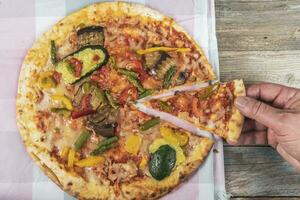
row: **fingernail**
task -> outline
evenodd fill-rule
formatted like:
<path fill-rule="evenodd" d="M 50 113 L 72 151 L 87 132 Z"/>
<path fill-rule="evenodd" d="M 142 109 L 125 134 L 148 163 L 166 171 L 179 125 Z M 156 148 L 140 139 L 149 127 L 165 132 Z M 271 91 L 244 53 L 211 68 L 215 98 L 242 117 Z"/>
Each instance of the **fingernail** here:
<path fill-rule="evenodd" d="M 235 105 L 240 108 L 241 108 L 245 107 L 248 102 L 248 99 L 245 97 L 237 97 L 235 101 Z"/>

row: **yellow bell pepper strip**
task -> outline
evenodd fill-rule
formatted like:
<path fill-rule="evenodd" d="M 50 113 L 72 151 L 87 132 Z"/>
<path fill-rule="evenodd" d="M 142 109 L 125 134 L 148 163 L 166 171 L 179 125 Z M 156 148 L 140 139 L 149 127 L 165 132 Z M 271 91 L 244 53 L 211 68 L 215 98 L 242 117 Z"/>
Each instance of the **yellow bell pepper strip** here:
<path fill-rule="evenodd" d="M 54 78 L 53 77 L 53 72 L 51 71 L 47 71 L 42 73 L 41 73 L 38 79 L 38 83 L 39 87 L 43 89 L 47 89 L 56 87 L 56 82 Z"/>
<path fill-rule="evenodd" d="M 129 153 L 134 154 L 132 155 L 137 155 L 139 151 L 142 141 L 142 138 L 140 136 L 136 135 L 131 135 L 126 139 L 125 146 L 125 150 Z"/>
<path fill-rule="evenodd" d="M 61 158 L 65 160 L 68 158 L 68 155 L 70 148 L 65 146 L 64 148 L 63 146 L 63 149 L 61 153 Z"/>
<path fill-rule="evenodd" d="M 160 132 L 164 139 L 170 143 L 174 145 L 179 146 L 179 142 L 174 133 L 173 129 L 168 127 L 163 126 L 161 127 L 160 128 Z"/>
<path fill-rule="evenodd" d="M 76 166 L 81 167 L 91 167 L 104 162 L 105 158 L 101 156 L 90 156 L 86 158 L 78 161 L 76 162 L 75 163 Z"/>
<path fill-rule="evenodd" d="M 73 167 L 75 159 L 75 153 L 74 149 L 70 149 L 68 155 L 68 163 L 67 164 L 69 168 Z"/>
<path fill-rule="evenodd" d="M 67 97 L 63 95 L 53 95 L 50 97 L 54 100 L 62 102 L 65 107 L 69 110 L 73 110 L 73 106 L 71 100 Z"/>
<path fill-rule="evenodd" d="M 164 138 L 166 140 L 172 144 L 174 145 L 181 146 L 181 147 L 186 145 L 188 143 L 189 139 L 188 134 L 184 132 L 180 131 L 179 130 L 175 131 L 171 128 L 163 126 L 163 127 L 160 128 L 160 132 L 161 134 Z"/>
<path fill-rule="evenodd" d="M 147 165 L 148 159 L 146 155 L 142 155 L 142 158 L 139 164 L 139 168 L 144 169 Z"/>
<path fill-rule="evenodd" d="M 179 144 L 181 147 L 187 145 L 189 141 L 189 138 L 187 133 L 180 131 L 175 131 L 175 132 L 174 134 L 177 139 L 179 143 Z"/>
<path fill-rule="evenodd" d="M 182 52 L 188 52 L 192 50 L 189 48 L 178 48 L 174 47 L 176 48 L 172 47 L 150 47 L 152 48 L 143 49 L 135 51 L 137 52 L 137 54 L 141 55 L 154 52 L 161 51 L 167 52 L 171 51 Z"/>

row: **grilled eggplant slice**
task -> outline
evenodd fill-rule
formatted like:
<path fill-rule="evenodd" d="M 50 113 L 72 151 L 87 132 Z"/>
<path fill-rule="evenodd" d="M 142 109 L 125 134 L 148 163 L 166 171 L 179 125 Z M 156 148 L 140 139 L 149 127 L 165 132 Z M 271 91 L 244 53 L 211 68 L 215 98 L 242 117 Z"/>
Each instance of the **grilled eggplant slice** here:
<path fill-rule="evenodd" d="M 163 80 L 165 76 L 165 75 L 171 67 L 176 67 L 176 64 L 174 60 L 170 57 L 169 56 L 166 60 L 162 61 L 160 65 L 159 64 L 158 68 L 156 72 L 156 76 L 155 77 L 159 80 Z"/>
<path fill-rule="evenodd" d="M 178 76 L 177 80 L 176 81 L 176 85 L 181 85 L 185 83 L 188 77 L 188 72 L 186 71 L 181 71 Z"/>
<path fill-rule="evenodd" d="M 169 57 L 170 57 L 166 52 L 160 51 L 156 51 L 158 52 L 154 52 L 148 53 L 144 55 L 144 59 L 145 67 L 148 69 L 157 68 L 157 66 L 161 64 L 161 62 L 165 60 Z"/>
<path fill-rule="evenodd" d="M 77 31 L 78 43 L 80 47 L 90 45 L 103 45 L 104 43 L 104 28 L 100 26 L 89 26 L 80 29 Z"/>
<path fill-rule="evenodd" d="M 96 70 L 100 67 L 106 64 L 109 58 L 108 52 L 107 51 L 103 46 L 97 45 L 92 45 L 90 46 L 86 46 L 81 48 L 75 52 L 69 55 L 64 58 L 58 63 L 57 62 L 56 71 L 62 74 L 62 78 L 65 83 L 68 84 L 73 84 L 82 79 L 86 77 L 94 71 Z M 69 70 L 76 68 L 71 64 L 70 59 L 74 58 L 80 62 L 82 66 L 80 76 L 76 76 L 76 75 L 73 70 Z"/>
<path fill-rule="evenodd" d="M 110 137 L 115 136 L 117 129 L 118 124 L 117 122 L 107 123 L 101 124 L 101 125 L 93 123 L 90 122 L 89 124 L 92 129 L 93 129 L 95 133 L 100 135 L 104 137 Z"/>

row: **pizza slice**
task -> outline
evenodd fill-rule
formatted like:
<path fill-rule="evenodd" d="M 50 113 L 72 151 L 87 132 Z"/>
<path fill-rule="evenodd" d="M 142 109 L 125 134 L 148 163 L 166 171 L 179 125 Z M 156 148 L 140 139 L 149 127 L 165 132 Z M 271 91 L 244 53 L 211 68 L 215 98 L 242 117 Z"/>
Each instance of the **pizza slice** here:
<path fill-rule="evenodd" d="M 169 113 L 189 122 L 201 129 L 209 131 L 222 137 L 229 141 L 235 141 L 239 138 L 244 119 L 244 118 L 234 105 L 234 101 L 237 96 L 245 96 L 245 88 L 242 80 L 236 80 L 225 83 L 216 83 L 204 88 L 201 88 L 197 90 L 191 91 L 176 92 L 176 95 L 146 101 L 145 104 L 150 107 L 157 110 Z"/>
<path fill-rule="evenodd" d="M 157 117 L 150 116 L 136 109 L 132 106 L 126 106 L 121 112 L 121 116 L 124 120 L 121 122 L 120 145 L 127 153 L 128 151 L 132 157 L 136 156 L 138 161 L 136 162 L 141 174 L 143 174 L 142 178 L 138 180 L 129 182 L 129 183 L 122 186 L 122 193 L 129 199 L 134 196 L 138 199 L 155 199 L 168 193 L 181 183 L 195 171 L 196 171 L 203 162 L 212 147 L 213 143 L 211 139 L 198 136 L 180 128 Z M 127 196 L 127 190 L 129 194 Z"/>

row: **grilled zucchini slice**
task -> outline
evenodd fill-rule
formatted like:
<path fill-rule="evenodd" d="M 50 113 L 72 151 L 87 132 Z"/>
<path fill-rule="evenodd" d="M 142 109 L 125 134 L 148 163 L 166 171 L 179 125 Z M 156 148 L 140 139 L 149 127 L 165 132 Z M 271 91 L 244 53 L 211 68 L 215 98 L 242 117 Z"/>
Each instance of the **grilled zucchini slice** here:
<path fill-rule="evenodd" d="M 64 58 L 58 63 L 57 62 L 56 71 L 62 74 L 62 78 L 65 84 L 73 84 L 89 75 L 94 71 L 100 67 L 106 64 L 109 58 L 109 56 L 107 50 L 103 47 L 99 45 L 89 45 L 91 46 L 86 46 L 81 48 L 75 52 L 69 55 Z M 74 58 L 80 61 L 82 65 L 82 68 L 81 73 L 79 77 L 75 76 L 74 72 L 73 67 L 70 62 L 70 58 Z"/>

